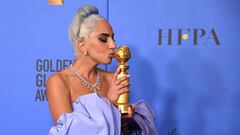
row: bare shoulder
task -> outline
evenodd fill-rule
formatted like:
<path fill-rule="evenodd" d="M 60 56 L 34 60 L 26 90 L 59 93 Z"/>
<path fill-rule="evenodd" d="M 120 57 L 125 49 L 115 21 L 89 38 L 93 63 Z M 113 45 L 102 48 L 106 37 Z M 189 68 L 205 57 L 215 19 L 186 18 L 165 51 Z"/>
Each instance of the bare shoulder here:
<path fill-rule="evenodd" d="M 50 87 L 59 87 L 60 86 L 66 88 L 67 86 L 67 79 L 66 74 L 65 74 L 61 71 L 62 72 L 58 72 L 50 76 L 47 81 L 47 85 L 48 89 Z"/>
<path fill-rule="evenodd" d="M 68 69 L 65 69 L 52 75 L 48 78 L 47 83 L 47 94 L 48 98 L 50 96 L 56 96 L 57 93 L 57 96 L 63 95 L 68 96 L 70 95 L 70 88 L 68 86 L 68 75 L 69 77 L 67 70 Z"/>
<path fill-rule="evenodd" d="M 108 82 L 111 82 L 112 78 L 113 80 L 114 73 L 112 72 L 106 71 L 102 69 L 99 69 L 101 75 L 104 75 Z"/>
<path fill-rule="evenodd" d="M 68 75 L 66 71 L 64 69 L 63 71 L 56 73 L 50 76 L 47 81 L 47 94 L 48 102 L 54 122 L 56 123 L 57 120 L 62 113 L 67 112 L 71 112 L 72 110 L 71 105 L 70 90 L 68 86 L 67 78 Z"/>

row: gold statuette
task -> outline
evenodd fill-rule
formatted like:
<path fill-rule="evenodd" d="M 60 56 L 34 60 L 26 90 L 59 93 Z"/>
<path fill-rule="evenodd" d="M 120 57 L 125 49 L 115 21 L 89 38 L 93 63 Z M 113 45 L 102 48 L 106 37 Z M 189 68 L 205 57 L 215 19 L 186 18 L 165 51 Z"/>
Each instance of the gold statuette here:
<path fill-rule="evenodd" d="M 65 2 L 62 0 L 48 0 L 48 4 L 55 5 L 61 5 Z"/>
<path fill-rule="evenodd" d="M 129 74 L 125 71 L 129 68 L 126 62 L 130 59 L 131 55 L 128 47 L 126 46 L 120 46 L 116 51 L 115 53 L 115 57 L 119 63 L 118 67 L 117 67 L 120 71 L 119 75 L 118 73 L 117 79 L 118 79 L 122 77 L 126 76 Z M 118 100 L 116 104 L 115 104 L 118 108 L 120 110 L 121 114 L 126 114 L 128 113 L 128 109 L 130 106 L 128 101 L 129 99 L 129 92 L 125 92 L 127 93 L 124 93 L 120 95 Z M 127 83 L 128 85 L 129 81 L 128 80 L 121 83 Z"/>

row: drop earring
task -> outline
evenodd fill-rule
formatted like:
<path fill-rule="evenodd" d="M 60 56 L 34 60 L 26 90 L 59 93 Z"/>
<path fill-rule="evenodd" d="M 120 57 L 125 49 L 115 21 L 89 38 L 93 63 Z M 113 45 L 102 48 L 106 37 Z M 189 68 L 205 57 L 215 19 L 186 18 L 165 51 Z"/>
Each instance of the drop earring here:
<path fill-rule="evenodd" d="M 88 54 L 87 50 L 85 53 L 84 51 L 84 55 L 87 56 Z"/>

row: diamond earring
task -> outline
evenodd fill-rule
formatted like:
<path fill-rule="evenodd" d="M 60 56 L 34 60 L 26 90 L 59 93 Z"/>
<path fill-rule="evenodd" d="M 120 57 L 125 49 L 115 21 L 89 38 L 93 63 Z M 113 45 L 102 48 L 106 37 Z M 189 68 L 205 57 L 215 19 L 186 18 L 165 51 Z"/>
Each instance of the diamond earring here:
<path fill-rule="evenodd" d="M 87 56 L 88 54 L 87 50 L 85 53 L 84 51 L 84 55 Z"/>

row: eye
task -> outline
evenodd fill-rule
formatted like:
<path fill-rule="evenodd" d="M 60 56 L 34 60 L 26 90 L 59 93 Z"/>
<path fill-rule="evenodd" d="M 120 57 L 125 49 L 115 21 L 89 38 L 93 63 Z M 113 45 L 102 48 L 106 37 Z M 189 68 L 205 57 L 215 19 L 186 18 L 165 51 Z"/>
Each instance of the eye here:
<path fill-rule="evenodd" d="M 101 36 L 97 39 L 100 39 L 98 40 L 105 43 L 106 41 L 107 43 L 107 37 L 105 36 Z"/>

